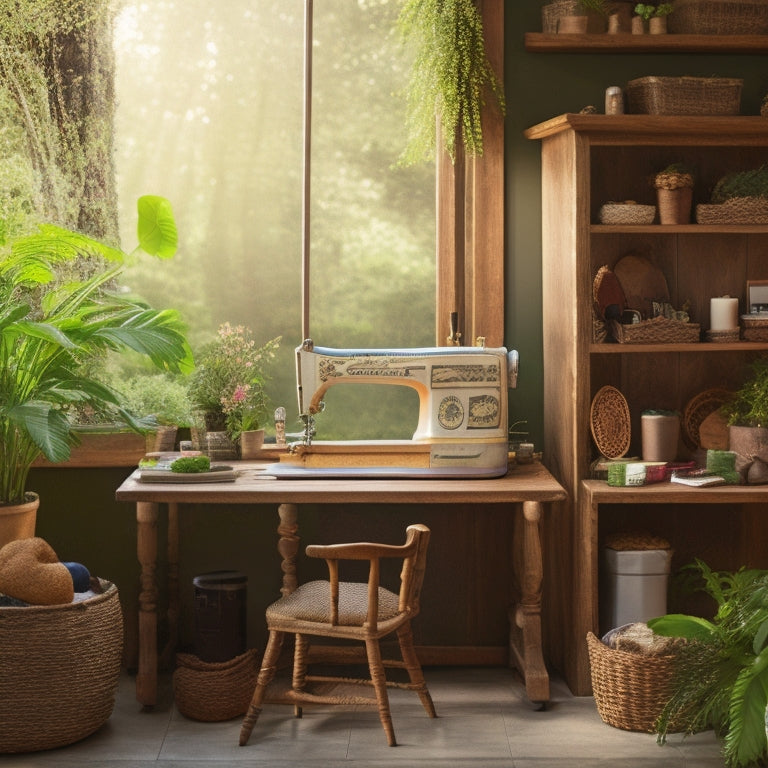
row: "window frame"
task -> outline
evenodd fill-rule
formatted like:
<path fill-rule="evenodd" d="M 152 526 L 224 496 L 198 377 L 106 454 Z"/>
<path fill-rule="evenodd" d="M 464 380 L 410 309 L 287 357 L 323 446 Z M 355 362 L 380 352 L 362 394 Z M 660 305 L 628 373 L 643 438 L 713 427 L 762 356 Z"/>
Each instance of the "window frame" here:
<path fill-rule="evenodd" d="M 459 344 L 475 347 L 483 339 L 486 347 L 504 346 L 504 117 L 494 99 L 488 99 L 482 110 L 483 134 L 483 156 L 466 157 L 462 143 L 458 140 L 455 164 L 444 151 L 436 160 L 436 199 L 437 215 L 436 252 L 436 344 L 441 347 L 451 343 L 450 315 L 456 311 L 458 318 Z M 495 72 L 501 76 L 504 65 L 504 4 L 494 0 L 476 0 L 482 16 L 487 55 Z"/>

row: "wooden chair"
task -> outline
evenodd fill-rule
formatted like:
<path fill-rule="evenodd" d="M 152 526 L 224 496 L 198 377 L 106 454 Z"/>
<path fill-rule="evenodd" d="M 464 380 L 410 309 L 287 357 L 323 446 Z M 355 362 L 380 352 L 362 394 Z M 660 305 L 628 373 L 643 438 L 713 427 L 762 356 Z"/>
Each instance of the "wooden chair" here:
<path fill-rule="evenodd" d="M 295 703 L 295 717 L 302 717 L 301 703 L 371 704 L 373 700 L 369 697 L 312 694 L 306 690 L 306 682 L 364 683 L 374 687 L 380 718 L 390 746 L 396 746 L 396 741 L 390 711 L 387 685 L 416 691 L 429 718 L 437 717 L 415 650 L 410 620 L 418 614 L 430 531 L 425 525 L 415 524 L 407 527 L 405 544 L 401 546 L 363 542 L 323 546 L 310 544 L 305 551 L 309 557 L 325 558 L 328 566 L 329 581 L 311 581 L 272 604 L 266 610 L 269 637 L 251 703 L 241 729 L 239 745 L 246 745 L 261 711 L 267 687 L 274 677 L 285 634 L 295 635 L 295 644 L 292 688 L 286 696 Z M 365 680 L 311 675 L 307 673 L 307 657 L 311 636 L 358 640 L 365 643 L 370 678 Z M 383 557 L 403 559 L 399 595 L 380 586 L 380 561 Z M 339 562 L 343 560 L 369 560 L 368 584 L 339 581 Z M 391 633 L 397 633 L 402 660 L 383 660 L 379 640 Z M 406 668 L 410 683 L 395 683 L 386 679 L 385 667 Z"/>

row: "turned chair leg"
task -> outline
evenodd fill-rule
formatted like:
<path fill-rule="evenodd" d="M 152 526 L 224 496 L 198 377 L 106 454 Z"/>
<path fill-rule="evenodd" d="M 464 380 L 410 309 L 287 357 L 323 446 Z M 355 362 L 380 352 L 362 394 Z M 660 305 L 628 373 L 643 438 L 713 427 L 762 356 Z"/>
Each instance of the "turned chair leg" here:
<path fill-rule="evenodd" d="M 410 621 L 398 628 L 397 633 L 401 654 L 413 688 L 417 693 L 428 716 L 433 719 L 437 716 L 433 702 L 425 681 L 422 668 L 415 651 L 414 642 Z"/>
<path fill-rule="evenodd" d="M 366 647 L 370 676 L 376 695 L 380 719 L 386 734 L 389 746 L 397 746 L 390 710 L 386 680 L 386 676 L 378 640 L 372 639 L 366 639 Z"/>
<path fill-rule="evenodd" d="M 263 701 L 269 684 L 275 676 L 277 664 L 284 638 L 284 632 L 270 631 L 269 637 L 258 676 L 256 685 L 250 705 L 242 725 L 239 740 L 240 747 L 246 745 L 262 710 Z"/>
<path fill-rule="evenodd" d="M 300 693 L 304 691 L 306 686 L 307 660 L 310 642 L 306 635 L 295 634 L 294 661 L 292 680 L 292 687 L 293 691 Z M 294 706 L 294 716 L 300 719 L 303 715 L 303 710 L 300 704 L 296 703 Z"/>

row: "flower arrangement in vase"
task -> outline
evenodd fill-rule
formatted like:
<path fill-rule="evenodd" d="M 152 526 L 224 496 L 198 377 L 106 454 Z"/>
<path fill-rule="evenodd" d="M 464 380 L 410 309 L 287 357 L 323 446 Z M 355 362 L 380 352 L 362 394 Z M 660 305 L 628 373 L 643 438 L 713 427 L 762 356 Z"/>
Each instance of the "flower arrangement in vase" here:
<path fill-rule="evenodd" d="M 266 421 L 269 407 L 265 389 L 267 364 L 273 359 L 282 337 L 275 337 L 259 347 L 250 329 L 242 325 L 233 325 L 226 321 L 218 329 L 216 339 L 201 349 L 190 382 L 190 396 L 196 408 L 205 416 L 206 428 L 209 432 L 226 432 L 229 439 L 235 443 L 239 442 L 243 433 L 262 429 Z"/>

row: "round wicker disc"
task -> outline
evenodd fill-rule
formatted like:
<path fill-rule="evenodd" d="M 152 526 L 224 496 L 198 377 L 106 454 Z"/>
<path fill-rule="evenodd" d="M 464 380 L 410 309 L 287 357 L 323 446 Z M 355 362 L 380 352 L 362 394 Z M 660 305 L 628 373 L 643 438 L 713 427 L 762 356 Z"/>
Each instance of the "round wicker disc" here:
<path fill-rule="evenodd" d="M 724 389 L 718 388 L 713 388 L 704 391 L 693 397 L 685 407 L 682 420 L 682 437 L 687 447 L 691 450 L 696 450 L 700 443 L 699 429 L 703 421 L 712 413 L 717 410 L 731 397 L 731 393 Z"/>
<path fill-rule="evenodd" d="M 631 429 L 629 408 L 626 399 L 617 389 L 611 386 L 604 386 L 596 394 L 592 401 L 590 413 L 590 426 L 593 439 L 600 453 L 607 458 L 616 459 L 625 455 L 630 446 Z"/>

